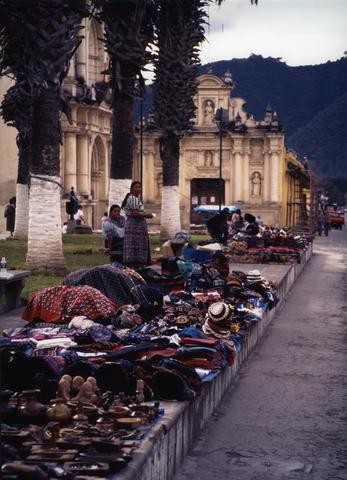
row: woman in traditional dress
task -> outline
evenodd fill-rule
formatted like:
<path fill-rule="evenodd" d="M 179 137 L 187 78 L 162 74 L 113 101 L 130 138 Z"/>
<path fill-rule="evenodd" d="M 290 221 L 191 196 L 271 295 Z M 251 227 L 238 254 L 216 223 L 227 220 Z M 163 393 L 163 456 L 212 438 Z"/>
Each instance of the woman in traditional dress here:
<path fill-rule="evenodd" d="M 146 220 L 153 217 L 153 215 L 145 213 L 143 205 L 140 198 L 142 187 L 140 181 L 135 181 L 131 184 L 130 191 L 125 197 L 122 203 L 122 208 L 126 215 L 126 219 L 124 241 L 124 263 L 133 268 L 141 268 L 151 263 L 148 230 Z"/>

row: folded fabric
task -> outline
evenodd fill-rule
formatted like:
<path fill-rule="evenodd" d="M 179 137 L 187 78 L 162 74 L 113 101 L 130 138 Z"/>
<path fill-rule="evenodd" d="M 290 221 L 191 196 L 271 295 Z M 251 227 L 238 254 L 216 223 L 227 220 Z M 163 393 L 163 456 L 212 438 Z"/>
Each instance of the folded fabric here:
<path fill-rule="evenodd" d="M 93 325 L 91 325 L 88 329 L 88 333 L 92 339 L 96 342 L 105 342 L 109 341 L 113 338 L 113 334 L 112 333 L 106 326 L 98 324 L 95 324 L 93 321 Z"/>
<path fill-rule="evenodd" d="M 206 251 L 204 250 L 215 251 L 222 250 L 222 245 L 219 243 L 212 243 L 205 245 L 201 246 L 197 246 L 196 250 L 201 250 Z"/>
<path fill-rule="evenodd" d="M 70 329 L 74 328 L 84 330 L 93 325 L 94 323 L 93 321 L 89 319 L 85 316 L 75 316 L 77 317 L 73 317 L 73 318 L 68 325 L 68 326 Z"/>
<path fill-rule="evenodd" d="M 62 338 L 56 338 L 41 340 L 30 339 L 30 342 L 34 345 L 35 349 L 39 349 L 53 347 L 57 346 L 62 347 L 66 347 L 75 346 L 78 344 L 74 342 L 69 338 L 65 337 L 60 337 Z"/>

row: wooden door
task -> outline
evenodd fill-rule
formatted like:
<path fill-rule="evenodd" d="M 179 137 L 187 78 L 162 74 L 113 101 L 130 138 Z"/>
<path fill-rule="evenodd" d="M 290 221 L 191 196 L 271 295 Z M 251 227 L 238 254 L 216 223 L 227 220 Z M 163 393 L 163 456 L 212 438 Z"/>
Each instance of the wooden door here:
<path fill-rule="evenodd" d="M 205 223 L 210 214 L 205 214 L 194 212 L 194 208 L 198 206 L 218 206 L 220 201 L 223 205 L 225 191 L 224 184 L 224 180 L 220 180 L 218 177 L 213 179 L 193 179 L 191 182 L 191 223 L 198 224 Z"/>

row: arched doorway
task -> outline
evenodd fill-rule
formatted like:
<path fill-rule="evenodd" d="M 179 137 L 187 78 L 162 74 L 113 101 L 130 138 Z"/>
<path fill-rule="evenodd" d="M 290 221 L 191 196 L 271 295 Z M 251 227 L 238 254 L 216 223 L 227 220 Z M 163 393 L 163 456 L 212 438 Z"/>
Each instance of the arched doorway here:
<path fill-rule="evenodd" d="M 91 193 L 94 204 L 92 208 L 92 223 L 93 229 L 100 229 L 100 220 L 105 210 L 105 206 L 107 205 L 106 184 L 105 154 L 105 146 L 100 136 L 96 136 L 92 149 L 91 164 Z"/>

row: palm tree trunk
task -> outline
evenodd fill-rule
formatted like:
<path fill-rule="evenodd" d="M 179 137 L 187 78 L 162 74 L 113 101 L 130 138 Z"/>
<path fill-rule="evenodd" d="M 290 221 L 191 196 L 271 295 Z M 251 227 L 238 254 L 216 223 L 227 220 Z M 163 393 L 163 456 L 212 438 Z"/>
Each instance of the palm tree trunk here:
<path fill-rule="evenodd" d="M 132 179 L 133 151 L 134 136 L 133 127 L 133 116 L 134 95 L 133 97 L 134 84 L 134 80 L 122 80 L 123 87 L 121 92 L 117 91 L 114 87 L 112 139 L 111 167 L 110 175 L 109 198 L 109 206 L 121 203 L 125 195 L 129 192 Z"/>
<path fill-rule="evenodd" d="M 36 178 L 31 179 L 29 202 L 28 250 L 26 260 L 26 266 L 31 269 L 43 269 L 54 272 L 56 274 L 63 274 L 67 273 L 62 247 L 62 236 L 60 204 L 61 198 L 61 188 L 55 182 L 60 182 L 60 177 L 56 176 L 47 175 L 44 180 Z"/>
<path fill-rule="evenodd" d="M 28 235 L 28 222 L 29 200 L 28 178 L 29 176 L 30 152 L 30 137 L 19 132 L 18 137 L 18 148 L 19 152 L 18 169 L 16 191 L 16 211 L 15 224 L 14 237 L 18 239 L 27 239 Z"/>
<path fill-rule="evenodd" d="M 181 230 L 180 212 L 179 203 L 179 146 L 179 136 L 175 135 L 168 136 L 164 136 L 160 138 L 160 147 L 161 157 L 163 164 L 163 182 L 161 208 L 161 226 L 160 235 L 161 239 L 165 239 L 174 238 L 175 233 Z"/>
<path fill-rule="evenodd" d="M 60 204 L 61 200 L 59 145 L 60 136 L 59 113 L 59 96 L 56 91 L 48 89 L 41 94 L 34 102 L 33 116 L 32 141 L 31 176 L 29 202 L 29 215 L 28 248 L 26 260 L 26 266 L 32 269 L 43 268 L 59 273 L 66 273 L 67 271 L 63 254 Z"/>
<path fill-rule="evenodd" d="M 17 183 L 16 188 L 16 210 L 15 223 L 14 238 L 19 239 L 26 240 L 28 237 L 28 222 L 29 200 L 29 189 L 27 184 Z"/>
<path fill-rule="evenodd" d="M 196 89 L 196 76 L 199 63 L 199 45 L 204 39 L 205 0 L 168 0 L 157 2 L 158 12 L 156 39 L 154 96 L 153 100 L 154 112 L 156 123 L 160 130 L 160 150 L 163 168 L 162 214 L 161 238 L 171 237 L 181 228 L 180 219 L 178 186 L 179 172 L 179 144 L 181 136 L 192 129 L 192 120 L 196 109 L 193 99 Z"/>

